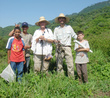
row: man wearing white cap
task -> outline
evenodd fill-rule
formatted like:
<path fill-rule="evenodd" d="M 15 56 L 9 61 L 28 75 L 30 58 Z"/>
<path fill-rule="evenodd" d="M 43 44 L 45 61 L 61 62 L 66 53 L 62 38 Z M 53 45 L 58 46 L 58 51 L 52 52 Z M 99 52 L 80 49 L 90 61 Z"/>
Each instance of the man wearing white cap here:
<path fill-rule="evenodd" d="M 54 29 L 54 40 L 56 43 L 60 42 L 61 46 L 61 48 L 59 48 L 60 52 L 60 54 L 57 50 L 56 52 L 57 62 L 57 71 L 63 73 L 64 73 L 63 68 L 63 58 L 65 57 L 66 62 L 68 71 L 68 75 L 69 77 L 73 77 L 74 79 L 74 72 L 73 59 L 71 49 L 71 38 L 73 37 L 75 40 L 77 37 L 77 35 L 76 34 L 70 25 L 68 25 L 64 24 L 69 22 L 69 18 L 68 17 L 64 17 L 66 16 L 62 13 L 56 18 L 55 17 L 55 22 L 60 24 L 60 26 L 59 26 Z"/>
<path fill-rule="evenodd" d="M 37 73 L 41 71 L 42 72 L 46 72 L 44 73 L 48 74 L 49 63 L 49 59 L 45 57 L 47 57 L 47 55 L 51 55 L 52 51 L 52 44 L 51 44 L 53 41 L 53 34 L 51 30 L 52 29 L 46 28 L 46 24 L 47 25 L 50 23 L 44 18 L 46 17 L 41 16 L 43 17 L 40 17 L 39 21 L 35 23 L 38 27 L 39 26 L 41 27 L 35 31 L 33 36 L 32 39 L 32 46 L 31 48 L 34 54 L 33 61 L 34 59 L 34 69 L 35 73 Z"/>

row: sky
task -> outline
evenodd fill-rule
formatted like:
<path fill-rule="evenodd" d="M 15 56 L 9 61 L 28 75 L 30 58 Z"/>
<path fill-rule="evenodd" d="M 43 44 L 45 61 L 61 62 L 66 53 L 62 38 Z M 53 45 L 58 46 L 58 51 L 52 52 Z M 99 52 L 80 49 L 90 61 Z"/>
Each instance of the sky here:
<path fill-rule="evenodd" d="M 104 1 L 108 1 L 106 0 L 0 0 L 0 27 L 3 27 L 10 26 L 14 25 L 20 22 L 28 22 L 28 23 L 33 25 L 37 22 L 38 22 L 40 17 L 43 16 L 49 21 L 49 20 L 53 20 L 54 18 L 58 17 L 60 13 L 64 13 L 65 15 L 69 15 L 73 13 L 77 13 L 84 9 L 85 8 L 94 4 L 97 3 Z"/>

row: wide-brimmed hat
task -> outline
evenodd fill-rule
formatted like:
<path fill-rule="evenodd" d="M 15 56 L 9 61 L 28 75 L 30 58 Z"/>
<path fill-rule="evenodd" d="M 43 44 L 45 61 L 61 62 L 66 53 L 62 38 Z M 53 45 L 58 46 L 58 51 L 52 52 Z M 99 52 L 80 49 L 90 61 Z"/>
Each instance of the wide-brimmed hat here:
<path fill-rule="evenodd" d="M 41 16 L 39 19 L 39 21 L 35 23 L 38 27 L 39 25 L 39 23 L 45 21 L 47 26 L 49 24 L 51 24 L 44 18 L 46 17 Z"/>
<path fill-rule="evenodd" d="M 69 21 L 69 18 L 67 17 L 62 13 L 57 17 L 55 18 L 55 22 L 58 23 L 59 23 L 58 18 L 62 17 L 66 18 L 66 23 L 70 22 Z"/>

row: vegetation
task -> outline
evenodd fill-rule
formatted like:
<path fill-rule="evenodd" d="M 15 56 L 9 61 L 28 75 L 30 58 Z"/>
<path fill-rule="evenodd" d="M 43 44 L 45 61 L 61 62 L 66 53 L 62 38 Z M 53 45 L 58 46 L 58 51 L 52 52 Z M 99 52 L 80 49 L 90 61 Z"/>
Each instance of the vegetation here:
<path fill-rule="evenodd" d="M 100 2 L 91 6 L 89 6 L 81 11 L 80 13 L 87 13 L 93 11 L 91 10 L 96 10 L 101 8 L 104 7 L 110 6 L 110 0 L 102 2 Z"/>
<path fill-rule="evenodd" d="M 0 98 L 28 98 L 26 97 L 35 98 L 62 98 L 60 97 L 69 98 L 89 98 L 87 97 L 94 98 L 109 98 L 110 96 L 110 8 L 109 4 L 110 0 L 108 0 L 108 1 L 93 5 L 80 12 L 82 13 L 68 15 L 69 19 L 70 17 L 70 21 L 68 24 L 72 26 L 76 32 L 80 30 L 84 31 L 85 37 L 89 42 L 90 46 L 93 51 L 93 53 L 88 53 L 89 58 L 90 62 L 87 64 L 88 74 L 88 81 L 90 81 L 86 84 L 80 84 L 77 77 L 75 65 L 74 63 L 75 76 L 75 80 L 72 79 L 67 77 L 66 73 L 67 73 L 65 61 L 64 62 L 65 77 L 56 73 L 56 69 L 55 50 L 55 46 L 53 43 L 53 56 L 54 56 L 50 63 L 49 73 L 49 77 L 44 74 L 42 75 L 40 74 L 36 76 L 33 71 L 33 55 L 31 55 L 31 63 L 30 61 L 31 69 L 30 74 L 25 74 L 22 80 L 22 83 L 20 84 L 16 82 L 12 83 L 8 83 L 0 77 Z M 0 28 L 0 73 L 2 72 L 7 65 L 7 53 L 6 49 L 5 49 L 8 37 L 8 33 L 15 27 L 11 26 L 10 26 L 5 28 Z M 28 31 L 33 35 L 34 31 L 39 27 L 30 25 L 30 27 Z M 51 24 L 47 26 L 53 30 L 54 30 L 54 28 L 59 25 L 51 21 Z M 75 58 L 74 43 L 72 41 L 72 53 L 75 60 Z M 92 8 L 98 8 L 93 10 Z M 108 3 L 107 5 L 106 7 L 106 3 Z"/>

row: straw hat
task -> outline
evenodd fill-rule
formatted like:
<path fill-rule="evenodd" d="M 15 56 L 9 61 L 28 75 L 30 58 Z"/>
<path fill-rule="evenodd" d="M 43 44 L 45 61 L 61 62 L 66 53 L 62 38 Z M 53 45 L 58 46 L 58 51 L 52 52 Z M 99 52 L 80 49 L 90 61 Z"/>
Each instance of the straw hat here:
<path fill-rule="evenodd" d="M 46 17 L 41 16 L 39 19 L 39 21 L 35 23 L 38 27 L 39 25 L 39 23 L 43 21 L 47 22 L 46 23 L 46 25 L 51 24 L 44 18 Z"/>
<path fill-rule="evenodd" d="M 67 17 L 62 13 L 57 17 L 55 18 L 55 22 L 58 23 L 59 23 L 58 18 L 63 17 L 67 18 L 66 19 L 66 23 L 70 22 L 69 21 L 69 18 Z"/>

